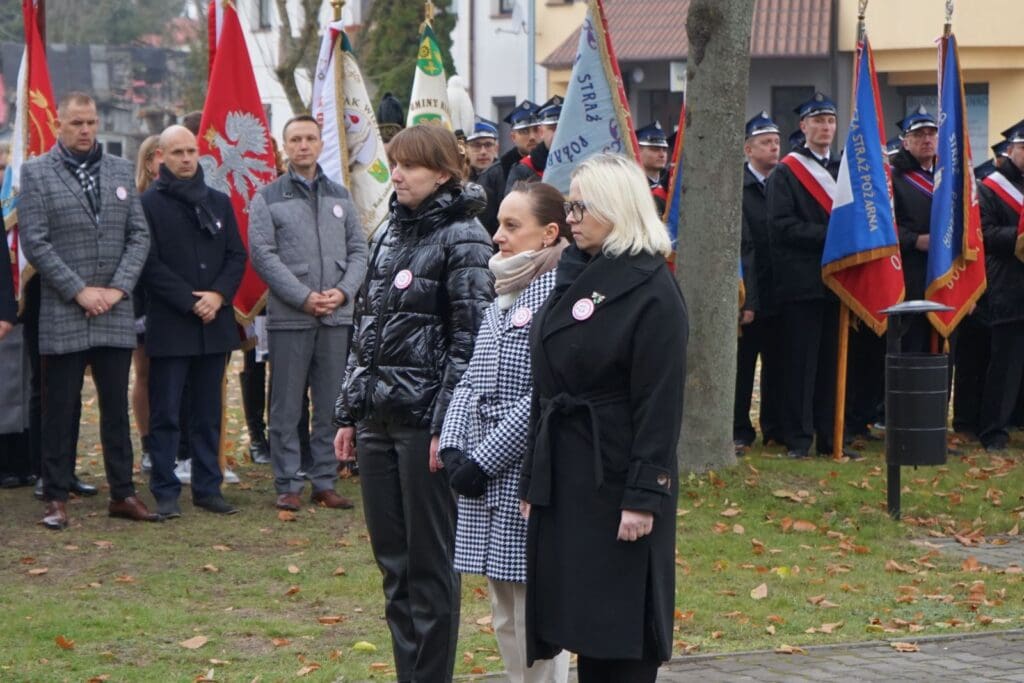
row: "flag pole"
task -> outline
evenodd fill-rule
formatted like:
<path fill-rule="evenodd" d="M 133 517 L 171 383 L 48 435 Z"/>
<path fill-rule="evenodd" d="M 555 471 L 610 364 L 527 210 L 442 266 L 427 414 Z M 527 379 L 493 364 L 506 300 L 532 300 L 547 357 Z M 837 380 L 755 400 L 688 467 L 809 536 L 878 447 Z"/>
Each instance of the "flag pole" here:
<path fill-rule="evenodd" d="M 344 38 L 340 34 L 334 48 L 334 66 L 335 106 L 337 124 L 342 184 L 347 189 L 351 189 L 351 184 L 348 153 L 347 136 L 344 102 L 344 58 L 342 46 Z M 331 0 L 334 13 L 334 21 L 340 21 L 345 0 Z"/>
<path fill-rule="evenodd" d="M 838 325 L 838 342 L 836 376 L 836 390 L 834 414 L 833 459 L 837 461 L 843 458 L 843 444 L 845 432 L 845 415 L 849 342 L 850 309 L 846 303 L 840 301 Z M 865 30 L 865 16 L 868 0 L 859 0 L 858 13 L 857 36 L 858 49 L 854 53 L 855 65 L 859 55 L 859 45 L 864 38 Z M 857 88 L 856 77 L 853 82 Z M 851 101 L 856 97 L 854 92 Z"/>

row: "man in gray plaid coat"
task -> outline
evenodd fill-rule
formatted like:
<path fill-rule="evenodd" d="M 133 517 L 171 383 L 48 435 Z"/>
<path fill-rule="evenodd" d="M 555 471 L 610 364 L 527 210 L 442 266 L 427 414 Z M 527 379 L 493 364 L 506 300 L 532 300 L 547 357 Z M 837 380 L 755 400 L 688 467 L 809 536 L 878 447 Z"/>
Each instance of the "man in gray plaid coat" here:
<path fill-rule="evenodd" d="M 42 467 L 46 511 L 41 523 L 48 528 L 61 530 L 69 524 L 65 507 L 74 473 L 76 418 L 85 368 L 90 365 L 101 408 L 101 435 L 107 479 L 110 487 L 109 515 L 140 521 L 157 519 L 136 496 L 132 479 L 132 456 L 127 405 L 127 392 L 131 353 L 136 344 L 131 294 L 145 262 L 149 246 L 149 233 L 135 189 L 133 169 L 129 161 L 104 154 L 96 141 L 98 118 L 95 102 L 88 94 L 73 92 L 63 96 L 58 106 L 58 142 L 49 152 L 22 166 L 19 211 L 22 244 L 28 259 L 40 275 L 42 291 L 39 338 L 42 372 Z"/>

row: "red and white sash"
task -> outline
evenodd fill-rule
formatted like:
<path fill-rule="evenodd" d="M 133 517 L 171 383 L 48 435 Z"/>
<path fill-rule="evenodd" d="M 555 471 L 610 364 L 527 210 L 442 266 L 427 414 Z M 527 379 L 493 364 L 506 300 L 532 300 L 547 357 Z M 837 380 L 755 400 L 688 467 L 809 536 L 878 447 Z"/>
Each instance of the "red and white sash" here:
<path fill-rule="evenodd" d="M 1020 216 L 1024 213 L 1024 194 L 999 171 L 995 171 L 983 179 L 982 183 L 992 191 Z"/>
<path fill-rule="evenodd" d="M 828 170 L 815 160 L 795 152 L 791 152 L 781 160 L 793 173 L 804 188 L 818 203 L 830 216 L 837 189 L 837 183 Z"/>
<path fill-rule="evenodd" d="M 917 189 L 930 198 L 933 198 L 934 188 L 933 178 L 928 174 L 922 171 L 913 170 L 903 173 L 903 177 L 909 184 Z"/>

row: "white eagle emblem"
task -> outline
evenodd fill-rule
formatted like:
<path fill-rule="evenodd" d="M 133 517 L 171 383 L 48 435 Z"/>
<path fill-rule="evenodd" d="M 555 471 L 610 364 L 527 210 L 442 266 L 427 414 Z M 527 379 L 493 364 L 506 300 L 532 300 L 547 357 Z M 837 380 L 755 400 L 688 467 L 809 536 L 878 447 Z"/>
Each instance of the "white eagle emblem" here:
<path fill-rule="evenodd" d="M 218 149 L 220 156 L 220 162 L 212 155 L 202 155 L 198 161 L 203 169 L 206 185 L 231 196 L 232 190 L 243 198 L 248 207 L 250 194 L 273 178 L 274 170 L 264 159 L 268 146 L 268 134 L 264 125 L 252 114 L 235 111 L 226 116 L 224 137 L 211 125 L 204 136 L 211 149 Z"/>

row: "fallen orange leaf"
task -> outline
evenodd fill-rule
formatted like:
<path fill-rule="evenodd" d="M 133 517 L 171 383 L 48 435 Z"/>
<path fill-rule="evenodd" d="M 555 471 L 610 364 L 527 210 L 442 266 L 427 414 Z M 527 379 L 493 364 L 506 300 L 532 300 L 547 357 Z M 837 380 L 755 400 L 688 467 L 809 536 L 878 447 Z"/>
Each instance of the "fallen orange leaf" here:
<path fill-rule="evenodd" d="M 207 643 L 209 639 L 205 636 L 200 635 L 178 643 L 181 647 L 192 650 L 198 649 Z"/>
<path fill-rule="evenodd" d="M 762 583 L 750 591 L 750 597 L 755 600 L 760 600 L 766 598 L 768 594 L 768 588 L 766 583 Z"/>
<path fill-rule="evenodd" d="M 55 643 L 62 649 L 66 650 L 70 650 L 74 649 L 75 645 L 75 640 L 67 639 L 64 635 L 59 635 L 55 637 Z"/>

